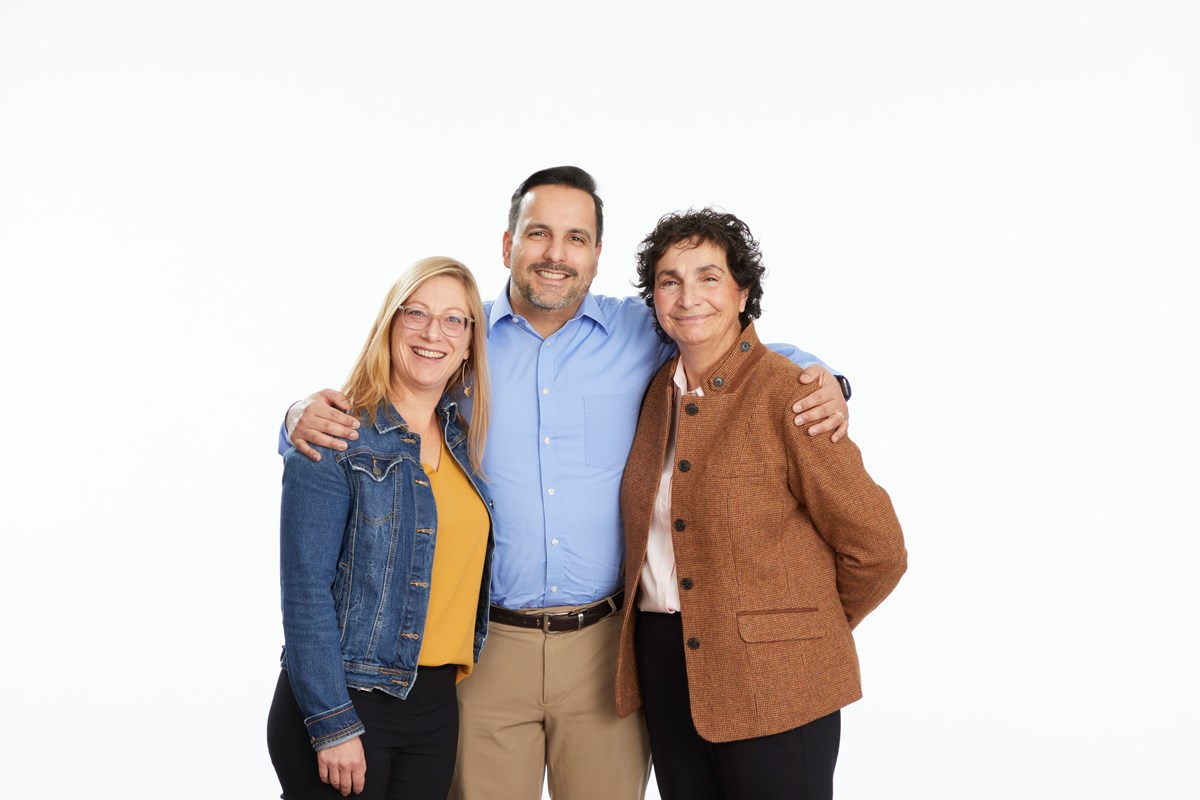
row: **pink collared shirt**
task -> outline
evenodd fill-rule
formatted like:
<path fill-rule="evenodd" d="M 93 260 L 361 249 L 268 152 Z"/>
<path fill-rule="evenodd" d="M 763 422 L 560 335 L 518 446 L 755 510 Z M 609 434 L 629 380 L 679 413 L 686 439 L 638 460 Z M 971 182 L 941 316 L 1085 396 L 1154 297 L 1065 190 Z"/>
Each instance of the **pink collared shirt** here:
<path fill-rule="evenodd" d="M 683 396 L 703 396 L 703 389 L 687 392 L 685 372 L 680 358 L 673 378 L 675 387 L 671 426 L 667 448 L 649 531 L 646 557 L 641 570 L 637 607 L 642 611 L 662 613 L 677 613 L 680 609 L 680 602 L 671 525 L 671 495 L 678 416 Z"/>

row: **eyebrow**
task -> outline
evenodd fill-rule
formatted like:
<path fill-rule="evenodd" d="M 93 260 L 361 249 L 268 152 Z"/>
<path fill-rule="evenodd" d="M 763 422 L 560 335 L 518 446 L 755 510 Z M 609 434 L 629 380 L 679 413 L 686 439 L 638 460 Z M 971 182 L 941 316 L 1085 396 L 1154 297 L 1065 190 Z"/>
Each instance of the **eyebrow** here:
<path fill-rule="evenodd" d="M 723 272 L 727 272 L 727 269 L 715 264 L 708 264 L 697 267 L 692 271 L 696 272 L 716 271 Z M 665 268 L 656 271 L 655 277 L 664 275 L 681 276 L 682 274 L 678 269 L 672 268 Z"/>

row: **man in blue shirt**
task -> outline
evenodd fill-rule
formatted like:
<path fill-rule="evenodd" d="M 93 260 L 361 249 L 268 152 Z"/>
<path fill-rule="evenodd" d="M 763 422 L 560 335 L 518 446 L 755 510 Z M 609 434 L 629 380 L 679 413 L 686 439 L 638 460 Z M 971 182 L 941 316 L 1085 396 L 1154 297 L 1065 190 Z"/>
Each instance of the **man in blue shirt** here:
<path fill-rule="evenodd" d="M 619 719 L 613 699 L 615 660 L 623 603 L 623 542 L 618 499 L 624 466 L 636 428 L 641 399 L 652 375 L 675 350 L 658 339 L 647 305 L 638 297 L 619 299 L 590 294 L 602 247 L 603 205 L 591 175 L 573 166 L 541 170 L 524 181 L 512 196 L 502 259 L 512 275 L 504 292 L 486 308 L 493 411 L 484 464 L 494 502 L 495 544 L 489 638 L 474 674 L 459 686 L 460 742 L 453 797 L 475 800 L 539 798 L 546 773 L 551 795 L 561 800 L 642 798 L 649 773 L 649 750 L 641 714 Z M 341 394 L 327 389 L 292 407 L 287 423 L 292 443 L 316 459 L 310 444 L 343 449 L 358 423 L 335 408 L 347 406 Z M 807 353 L 776 346 L 805 369 L 805 382 L 820 381 L 823 387 L 794 408 L 813 435 L 831 433 L 835 441 L 846 434 L 845 383 Z"/>

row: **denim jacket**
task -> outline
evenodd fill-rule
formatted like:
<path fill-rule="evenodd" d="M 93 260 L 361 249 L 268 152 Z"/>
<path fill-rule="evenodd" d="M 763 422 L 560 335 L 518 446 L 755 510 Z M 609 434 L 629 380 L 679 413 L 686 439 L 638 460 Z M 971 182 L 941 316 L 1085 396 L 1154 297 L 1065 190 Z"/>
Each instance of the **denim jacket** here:
<path fill-rule="evenodd" d="M 421 443 L 390 405 L 382 406 L 373 425 L 364 416 L 358 439 L 344 452 L 328 452 L 316 463 L 292 448 L 285 452 L 281 517 L 281 594 L 285 643 L 282 660 L 315 749 L 328 748 L 361 734 L 364 729 L 349 698 L 348 689 L 379 690 L 404 699 L 415 682 L 429 600 L 437 526 L 435 499 L 420 459 Z M 465 432 L 459 423 L 457 405 L 446 397 L 438 408 L 448 449 L 480 494 L 491 518 L 492 506 L 479 479 L 471 472 Z M 481 578 L 475 628 L 474 655 L 476 662 L 486 638 L 493 539 L 491 529 Z"/>

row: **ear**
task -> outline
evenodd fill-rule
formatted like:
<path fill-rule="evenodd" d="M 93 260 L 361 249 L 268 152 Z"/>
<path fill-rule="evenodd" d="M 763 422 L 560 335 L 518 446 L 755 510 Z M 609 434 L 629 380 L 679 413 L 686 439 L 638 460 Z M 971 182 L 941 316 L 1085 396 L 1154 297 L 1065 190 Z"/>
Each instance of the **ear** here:
<path fill-rule="evenodd" d="M 511 269 L 511 263 L 510 263 L 513 240 L 512 234 L 506 230 L 503 235 L 502 242 L 502 257 L 503 263 L 506 268 Z"/>
<path fill-rule="evenodd" d="M 740 290 L 739 294 L 740 296 L 740 306 L 739 313 L 745 312 L 746 306 L 748 301 L 749 287 Z"/>

